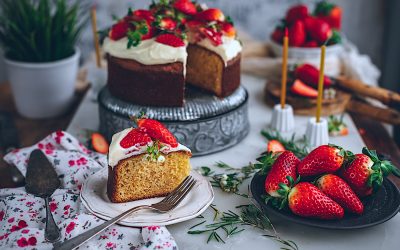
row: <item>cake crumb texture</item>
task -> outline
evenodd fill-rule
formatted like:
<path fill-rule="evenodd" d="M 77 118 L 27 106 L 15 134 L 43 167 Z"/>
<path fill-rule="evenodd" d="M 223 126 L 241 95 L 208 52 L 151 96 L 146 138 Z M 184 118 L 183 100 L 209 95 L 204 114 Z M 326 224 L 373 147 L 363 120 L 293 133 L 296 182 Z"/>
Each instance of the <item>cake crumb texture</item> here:
<path fill-rule="evenodd" d="M 165 196 L 178 186 L 190 172 L 190 153 L 178 151 L 167 154 L 160 154 L 166 158 L 164 162 L 151 161 L 146 158 L 146 154 L 142 154 L 125 159 L 121 161 L 113 168 L 109 166 L 109 172 L 107 188 L 107 192 L 109 199 L 113 202 L 118 203 L 156 197 Z"/>

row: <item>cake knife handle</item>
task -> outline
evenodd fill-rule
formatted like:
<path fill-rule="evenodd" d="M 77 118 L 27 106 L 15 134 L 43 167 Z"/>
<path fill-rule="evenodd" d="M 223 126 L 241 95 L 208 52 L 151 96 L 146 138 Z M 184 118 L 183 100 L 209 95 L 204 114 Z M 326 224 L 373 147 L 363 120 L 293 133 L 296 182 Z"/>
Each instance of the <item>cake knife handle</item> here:
<path fill-rule="evenodd" d="M 131 214 L 139 210 L 144 209 L 151 209 L 152 207 L 145 205 L 141 205 L 143 206 L 138 206 L 133 208 L 102 224 L 91 229 L 84 233 L 66 241 L 62 243 L 58 243 L 54 244 L 54 248 L 52 249 L 59 250 L 69 250 L 77 248 L 103 231 L 116 223 L 127 217 Z"/>

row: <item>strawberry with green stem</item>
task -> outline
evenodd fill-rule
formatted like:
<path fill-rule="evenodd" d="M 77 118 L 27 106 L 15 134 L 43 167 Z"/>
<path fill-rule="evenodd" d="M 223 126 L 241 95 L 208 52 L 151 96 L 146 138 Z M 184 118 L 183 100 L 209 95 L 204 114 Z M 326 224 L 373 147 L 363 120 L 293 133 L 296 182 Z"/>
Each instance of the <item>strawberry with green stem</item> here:
<path fill-rule="evenodd" d="M 330 3 L 326 1 L 322 1 L 317 4 L 315 9 L 314 11 L 314 15 L 317 16 L 325 21 L 334 29 L 340 30 L 341 28 L 342 9 L 338 6 L 332 3 Z"/>
<path fill-rule="evenodd" d="M 326 173 L 333 173 L 340 169 L 343 164 L 347 161 L 351 161 L 354 156 L 352 152 L 344 150 L 343 148 L 332 144 L 327 145 L 323 145 L 318 147 L 312 151 L 299 163 L 297 171 L 300 176 L 313 176 Z"/>
<path fill-rule="evenodd" d="M 298 183 L 299 179 L 296 182 L 291 176 L 287 176 L 287 180 L 288 184 L 280 183 L 277 192 L 284 198 L 279 199 L 268 197 L 266 198 L 266 202 L 271 201 L 271 205 L 281 210 L 287 207 L 295 214 L 302 217 L 306 217 L 330 220 L 343 218 L 344 214 L 344 209 L 337 203 L 326 195 L 315 186 L 308 182 L 302 182 Z"/>
<path fill-rule="evenodd" d="M 390 174 L 400 177 L 400 170 L 389 161 L 387 160 L 381 160 L 378 156 L 375 150 L 370 150 L 366 147 L 364 147 L 361 154 L 356 154 L 351 162 L 343 167 L 340 172 L 340 176 L 345 180 L 356 193 L 360 197 L 371 195 L 375 191 L 379 189 L 382 185 L 384 177 Z"/>
<path fill-rule="evenodd" d="M 288 151 L 284 151 L 284 152 L 280 154 L 273 164 L 266 178 L 265 183 L 265 189 L 266 193 L 273 197 L 282 197 L 278 190 L 281 183 L 288 185 L 289 183 L 287 176 L 291 177 L 292 179 L 296 179 L 296 170 L 297 166 L 300 161 L 292 152 Z"/>

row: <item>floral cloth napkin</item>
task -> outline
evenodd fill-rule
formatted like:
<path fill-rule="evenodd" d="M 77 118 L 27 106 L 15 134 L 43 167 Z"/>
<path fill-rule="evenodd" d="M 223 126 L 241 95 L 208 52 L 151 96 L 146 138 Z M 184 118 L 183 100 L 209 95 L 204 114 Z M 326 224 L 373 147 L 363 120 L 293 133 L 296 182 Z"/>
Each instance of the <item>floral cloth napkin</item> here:
<path fill-rule="evenodd" d="M 4 157 L 5 161 L 16 166 L 25 176 L 28 159 L 31 151 L 37 148 L 41 149 L 53 165 L 61 180 L 61 187 L 53 194 L 50 204 L 50 208 L 61 233 L 62 241 L 72 238 L 104 222 L 89 212 L 82 204 L 79 197 L 81 185 L 89 176 L 107 165 L 105 156 L 89 150 L 68 133 L 59 131 L 50 135 L 35 145 L 26 148 L 14 150 Z M 45 214 L 44 199 L 26 193 L 25 187 L 17 188 L 0 189 L 0 249 L 51 249 L 52 245 L 44 240 Z M 79 249 L 157 249 L 170 250 L 177 249 L 177 245 L 174 239 L 165 227 L 153 226 L 137 228 L 118 226 L 113 226 L 103 232 L 98 236 L 83 245 Z"/>

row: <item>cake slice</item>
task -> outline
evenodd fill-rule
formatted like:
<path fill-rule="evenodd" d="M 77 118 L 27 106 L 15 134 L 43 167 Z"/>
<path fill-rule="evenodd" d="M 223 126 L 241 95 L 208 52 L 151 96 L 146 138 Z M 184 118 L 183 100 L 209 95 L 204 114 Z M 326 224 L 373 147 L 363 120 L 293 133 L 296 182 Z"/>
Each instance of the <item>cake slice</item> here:
<path fill-rule="evenodd" d="M 177 187 L 189 174 L 191 169 L 190 164 L 191 151 L 186 147 L 178 143 L 173 135 L 160 123 L 154 120 L 144 118 L 137 121 L 139 128 L 128 128 L 114 135 L 110 147 L 108 158 L 109 169 L 107 187 L 107 193 L 110 201 L 117 203 L 156 197 L 165 196 Z"/>

